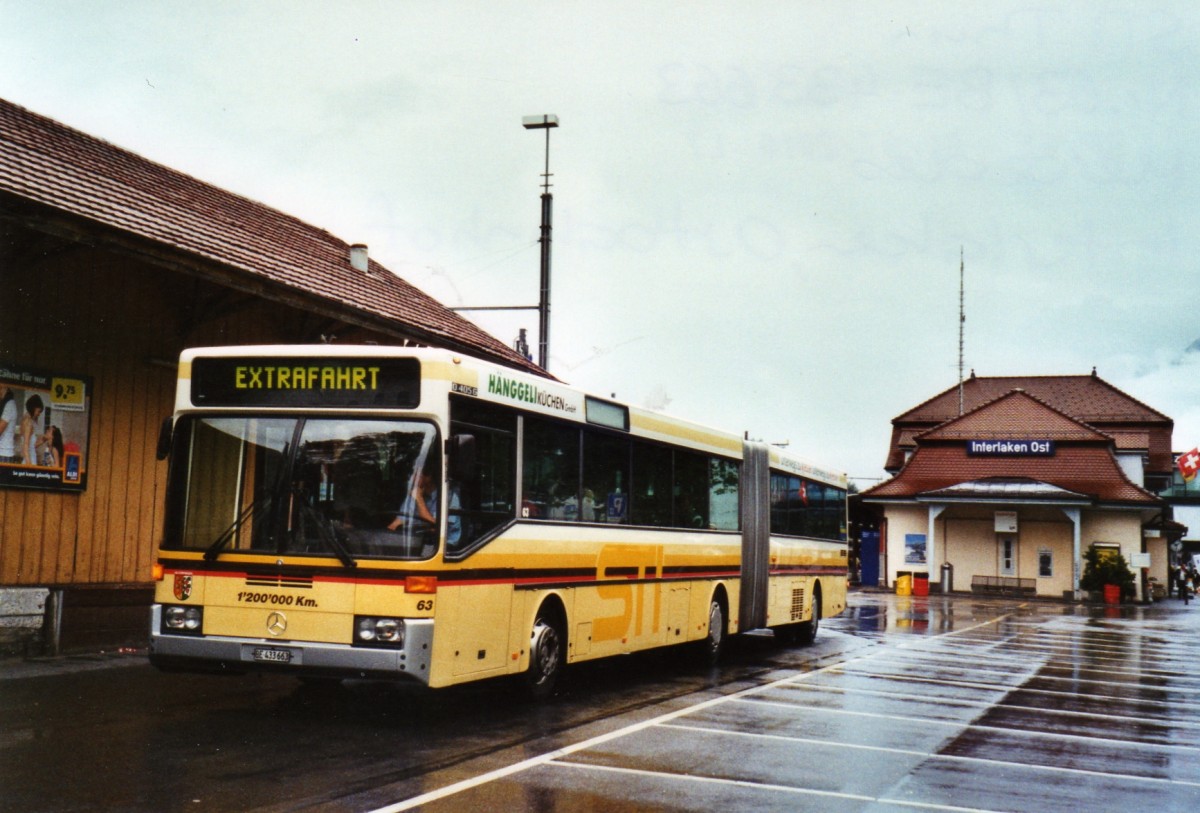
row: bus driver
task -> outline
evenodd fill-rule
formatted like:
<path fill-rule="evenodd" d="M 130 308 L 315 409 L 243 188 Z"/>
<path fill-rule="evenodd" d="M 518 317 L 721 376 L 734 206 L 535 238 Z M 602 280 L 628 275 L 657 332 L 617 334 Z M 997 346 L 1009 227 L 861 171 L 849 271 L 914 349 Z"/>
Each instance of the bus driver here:
<path fill-rule="evenodd" d="M 436 531 L 439 505 L 439 492 L 437 488 L 437 478 L 424 468 L 418 472 L 398 514 L 387 526 L 388 531 L 398 532 L 404 525 L 406 519 L 419 520 L 413 531 L 425 527 Z M 452 484 L 450 491 L 450 514 L 447 531 L 447 544 L 452 547 L 459 543 L 461 535 L 460 501 L 457 488 Z M 424 527 L 419 523 L 428 523 Z"/>
<path fill-rule="evenodd" d="M 413 519 L 425 522 L 431 527 L 437 527 L 438 493 L 434 478 L 424 467 L 416 475 L 398 514 L 386 527 L 391 531 L 398 531 L 404 524 L 406 519 Z"/>

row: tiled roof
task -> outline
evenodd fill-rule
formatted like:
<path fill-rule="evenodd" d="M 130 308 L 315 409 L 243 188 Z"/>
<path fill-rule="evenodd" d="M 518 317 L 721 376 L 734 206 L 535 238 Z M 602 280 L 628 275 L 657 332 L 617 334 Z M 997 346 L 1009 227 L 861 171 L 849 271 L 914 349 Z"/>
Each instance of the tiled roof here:
<path fill-rule="evenodd" d="M 1117 449 L 1131 451 L 1147 451 L 1150 447 L 1150 433 L 1143 430 L 1130 430 L 1106 429 L 1104 433 L 1115 439 Z"/>
<path fill-rule="evenodd" d="M 1064 414 L 1022 391 L 1013 391 L 917 436 L 918 441 L 983 439 L 996 440 L 1015 439 L 1036 437 L 1040 439 L 1109 442 L 1110 437 Z"/>
<path fill-rule="evenodd" d="M 1022 391 L 1059 412 L 1102 432 L 1116 440 L 1118 448 L 1131 451 L 1145 451 L 1148 456 L 1147 472 L 1168 472 L 1172 469 L 1171 440 L 1173 420 L 1099 378 L 1094 372 L 1090 375 L 1052 376 L 971 377 L 963 382 L 963 413 L 968 413 L 1015 390 Z M 885 468 L 895 472 L 903 465 L 905 453 L 912 445 L 911 438 L 959 416 L 958 386 L 947 390 L 893 419 L 893 431 Z"/>
<path fill-rule="evenodd" d="M 1123 422 L 1129 423 L 1170 422 L 1170 418 L 1135 399 L 1105 381 L 1094 373 L 1090 375 L 982 377 L 971 376 L 963 382 L 963 411 L 968 412 L 1015 389 L 1021 389 L 1062 412 L 1089 424 Z M 940 423 L 958 415 L 958 387 L 954 386 L 894 419 L 900 423 L 923 422 Z"/>
<path fill-rule="evenodd" d="M 895 477 L 864 492 L 864 498 L 912 499 L 916 497 L 954 494 L 961 497 L 979 482 L 1021 481 L 1042 484 L 1076 495 L 1084 495 L 1099 502 L 1153 505 L 1160 501 L 1153 495 L 1130 481 L 1115 458 L 1112 438 L 1076 420 L 1025 392 L 1014 391 L 916 437 L 917 449 Z M 1054 440 L 1056 445 L 1053 456 L 1002 456 L 970 455 L 967 450 L 967 440 L 1012 440 L 1017 439 Z"/>
<path fill-rule="evenodd" d="M 0 195 L 7 194 L 204 259 L 265 282 L 298 292 L 315 302 L 325 301 L 384 322 L 387 331 L 481 356 L 511 366 L 543 373 L 513 349 L 371 260 L 367 274 L 350 267 L 349 244 L 320 229 L 264 205 L 208 184 L 0 99 Z"/>
<path fill-rule="evenodd" d="M 1160 502 L 1155 496 L 1130 482 L 1108 449 L 1100 445 L 1088 444 L 1058 447 L 1053 457 L 981 457 L 968 455 L 965 443 L 920 446 L 897 476 L 864 492 L 864 499 L 881 498 L 908 499 L 967 483 L 991 479 L 1024 479 L 1044 483 L 1106 503 L 1125 503 L 1152 506 Z"/>

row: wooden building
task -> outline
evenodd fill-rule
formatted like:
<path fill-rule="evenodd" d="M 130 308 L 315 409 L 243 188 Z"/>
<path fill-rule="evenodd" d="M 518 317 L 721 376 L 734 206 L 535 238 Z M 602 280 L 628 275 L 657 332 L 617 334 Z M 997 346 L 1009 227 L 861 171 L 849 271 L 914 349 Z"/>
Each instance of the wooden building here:
<path fill-rule="evenodd" d="M 44 443 L 29 459 L 0 461 L 0 649 L 64 651 L 143 644 L 145 640 L 152 554 L 160 536 L 166 465 L 155 458 L 158 429 L 173 408 L 175 360 L 183 347 L 211 344 L 361 342 L 447 347 L 521 369 L 542 372 L 526 358 L 369 259 L 365 250 L 274 209 L 212 186 L 0 99 L 0 398 L 6 388 L 22 418 L 36 395 L 44 408 L 33 418 L 38 436 L 59 429 L 61 449 Z"/>

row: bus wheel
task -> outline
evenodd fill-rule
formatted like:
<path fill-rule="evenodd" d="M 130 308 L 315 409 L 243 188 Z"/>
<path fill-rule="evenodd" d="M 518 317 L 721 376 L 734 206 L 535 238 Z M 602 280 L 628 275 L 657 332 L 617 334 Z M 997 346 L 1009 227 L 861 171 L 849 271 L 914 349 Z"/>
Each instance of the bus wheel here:
<path fill-rule="evenodd" d="M 819 590 L 814 592 L 813 596 L 812 615 L 811 620 L 803 623 L 799 625 L 798 641 L 806 645 L 811 645 L 815 640 L 817 636 L 819 628 L 821 616 L 821 594 Z"/>
<path fill-rule="evenodd" d="M 724 608 L 715 595 L 711 600 L 709 612 L 709 619 L 707 637 L 703 640 L 700 651 L 703 663 L 710 666 L 717 664 L 723 651 L 726 635 L 726 625 Z"/>
<path fill-rule="evenodd" d="M 564 667 L 565 655 L 565 639 L 560 621 L 543 607 L 538 613 L 531 632 L 529 666 L 525 676 L 526 686 L 532 698 L 539 700 L 549 697 L 553 692 Z"/>

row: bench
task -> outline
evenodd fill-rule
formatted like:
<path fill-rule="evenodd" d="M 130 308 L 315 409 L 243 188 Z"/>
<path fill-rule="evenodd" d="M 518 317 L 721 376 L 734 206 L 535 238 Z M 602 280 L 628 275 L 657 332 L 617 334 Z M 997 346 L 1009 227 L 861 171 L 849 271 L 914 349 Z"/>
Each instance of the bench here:
<path fill-rule="evenodd" d="M 1036 579 L 1000 576 L 972 575 L 971 589 L 972 593 L 1007 595 L 1034 595 L 1036 591 Z"/>

